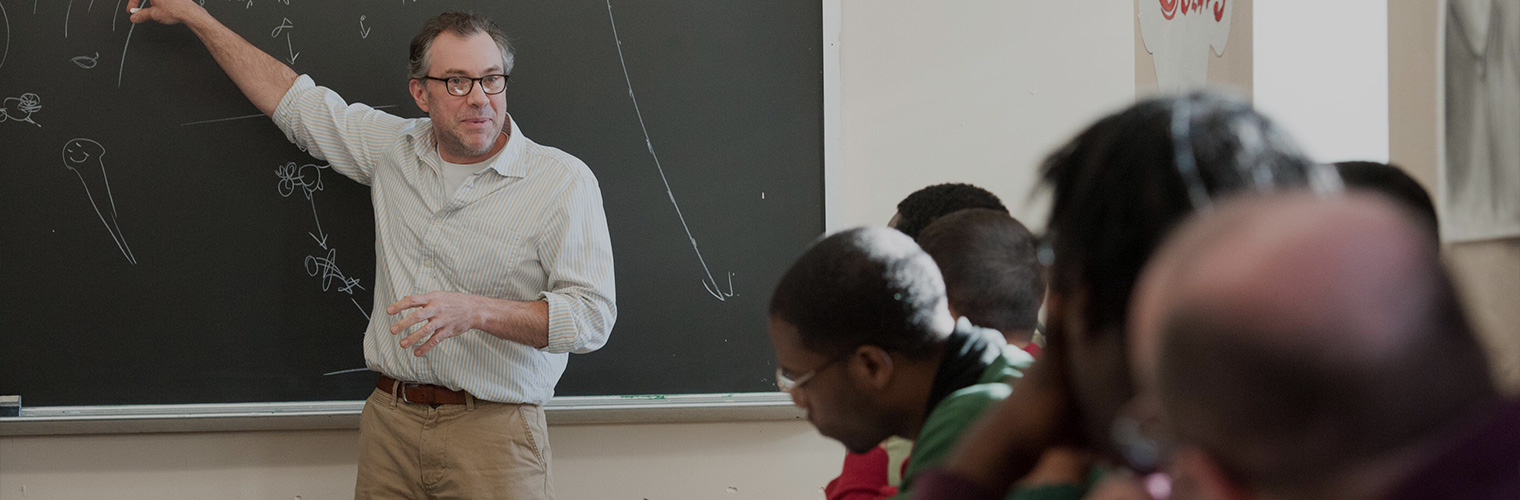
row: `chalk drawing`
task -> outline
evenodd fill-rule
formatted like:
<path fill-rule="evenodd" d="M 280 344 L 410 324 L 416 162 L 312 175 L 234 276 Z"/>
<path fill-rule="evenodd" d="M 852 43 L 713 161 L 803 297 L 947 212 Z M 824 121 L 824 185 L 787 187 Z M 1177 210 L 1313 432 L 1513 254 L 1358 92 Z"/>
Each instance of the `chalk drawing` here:
<path fill-rule="evenodd" d="M 276 175 L 280 180 L 277 185 L 277 189 L 283 197 L 288 197 L 299 187 L 310 203 L 317 230 L 316 234 L 308 233 L 323 249 L 327 249 L 327 235 L 322 229 L 315 205 L 314 193 L 323 189 L 320 174 L 321 170 L 330 167 L 308 164 L 297 167 L 294 162 L 289 162 L 276 169 Z"/>
<path fill-rule="evenodd" d="M 67 142 L 62 153 L 64 166 L 78 175 L 89 199 L 93 207 L 127 261 L 134 265 L 138 263 L 128 245 L 118 223 L 118 216 L 103 160 L 105 149 L 99 142 L 85 138 L 76 138 Z M 106 211 L 97 200 L 104 200 Z"/>
<path fill-rule="evenodd" d="M 705 289 L 714 297 L 721 301 L 734 296 L 732 279 L 734 275 L 731 271 L 727 277 L 728 288 L 726 292 L 720 288 L 720 284 L 713 276 L 699 248 L 697 242 L 684 218 L 655 151 L 635 95 L 622 49 L 623 43 L 617 33 L 611 2 L 607 0 L 607 6 L 612 29 L 629 94 L 645 138 L 646 148 L 653 159 L 666 190 L 667 196 L 672 204 L 706 276 L 702 283 Z"/>
<path fill-rule="evenodd" d="M 291 39 L 291 34 L 287 30 L 293 31 L 293 23 L 287 18 L 283 18 L 282 23 L 272 30 L 271 37 L 278 38 L 281 33 L 284 33 L 287 40 L 287 47 L 290 55 L 287 59 L 287 63 L 294 64 L 300 53 L 294 51 Z"/>
<path fill-rule="evenodd" d="M 84 69 L 92 69 L 97 65 L 100 53 L 96 52 L 91 56 L 78 56 L 71 59 L 71 62 Z"/>
<path fill-rule="evenodd" d="M 3 20 L 3 25 L 5 30 L 4 45 L 0 47 L 0 67 L 3 67 L 5 61 L 8 57 L 10 31 L 8 14 L 5 9 L 3 4 L 0 4 L 0 20 Z"/>
<path fill-rule="evenodd" d="M 7 98 L 0 103 L 0 123 L 10 121 L 25 122 L 40 127 L 42 126 L 32 119 L 31 115 L 41 110 L 40 97 L 33 93 L 25 93 L 20 96 Z"/>

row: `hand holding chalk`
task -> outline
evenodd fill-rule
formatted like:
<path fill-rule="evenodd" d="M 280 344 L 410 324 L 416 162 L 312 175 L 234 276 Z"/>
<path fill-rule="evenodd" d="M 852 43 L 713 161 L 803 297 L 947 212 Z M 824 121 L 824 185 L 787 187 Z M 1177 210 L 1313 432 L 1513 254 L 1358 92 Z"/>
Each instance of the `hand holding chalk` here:
<path fill-rule="evenodd" d="M 209 17 L 205 9 L 192 0 L 155 0 L 150 7 L 147 0 L 128 0 L 127 7 L 131 21 L 135 23 L 141 23 L 149 20 L 168 25 L 184 23 L 194 26 L 194 22 L 204 17 Z"/>

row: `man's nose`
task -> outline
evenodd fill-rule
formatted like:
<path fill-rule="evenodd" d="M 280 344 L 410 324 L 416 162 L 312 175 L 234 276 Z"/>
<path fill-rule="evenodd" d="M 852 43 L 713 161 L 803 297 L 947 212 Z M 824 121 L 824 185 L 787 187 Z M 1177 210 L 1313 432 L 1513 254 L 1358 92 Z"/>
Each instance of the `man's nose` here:
<path fill-rule="evenodd" d="M 490 103 L 490 96 L 485 92 L 484 83 L 482 82 L 473 86 L 471 91 L 467 96 L 468 102 L 473 106 L 482 107 Z"/>

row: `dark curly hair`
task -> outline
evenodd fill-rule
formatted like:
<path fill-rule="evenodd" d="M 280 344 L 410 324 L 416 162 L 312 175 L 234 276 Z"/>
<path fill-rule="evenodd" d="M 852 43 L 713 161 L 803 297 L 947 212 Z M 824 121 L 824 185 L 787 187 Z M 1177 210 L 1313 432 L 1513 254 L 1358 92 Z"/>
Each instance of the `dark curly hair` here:
<path fill-rule="evenodd" d="M 964 209 L 975 208 L 986 208 L 1008 213 L 1007 209 L 996 195 L 978 186 L 962 183 L 945 183 L 925 187 L 909 195 L 897 205 L 900 218 L 894 228 L 915 239 L 923 229 L 939 217 Z"/>

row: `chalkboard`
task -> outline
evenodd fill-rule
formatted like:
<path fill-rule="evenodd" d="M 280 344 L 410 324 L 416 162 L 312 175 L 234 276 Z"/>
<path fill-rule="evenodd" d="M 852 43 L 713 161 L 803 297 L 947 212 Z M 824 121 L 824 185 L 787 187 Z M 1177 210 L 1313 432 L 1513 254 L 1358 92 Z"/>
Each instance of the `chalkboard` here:
<path fill-rule="evenodd" d="M 362 400 L 375 381 L 362 360 L 361 341 L 373 299 L 374 225 L 367 187 L 337 175 L 294 146 L 246 100 L 186 27 L 129 23 L 121 0 L 0 0 L 0 229 L 0 394 L 21 394 L 27 406 Z M 425 20 L 445 10 L 472 10 L 495 18 L 518 49 L 507 106 L 526 136 L 582 158 L 600 180 L 615 254 L 619 315 L 608 345 L 596 353 L 572 356 L 557 395 L 683 394 L 773 391 L 773 355 L 765 331 L 768 295 L 789 262 L 824 230 L 822 6 L 817 1 L 655 0 L 418 1 L 204 0 L 210 13 L 255 45 L 345 97 L 406 117 L 422 117 L 406 90 L 406 45 Z"/>

